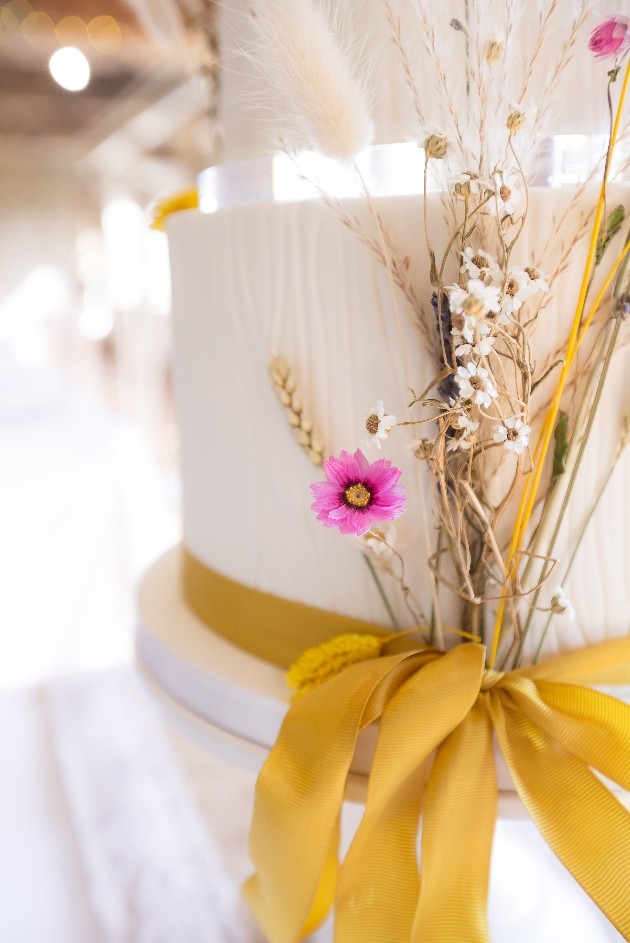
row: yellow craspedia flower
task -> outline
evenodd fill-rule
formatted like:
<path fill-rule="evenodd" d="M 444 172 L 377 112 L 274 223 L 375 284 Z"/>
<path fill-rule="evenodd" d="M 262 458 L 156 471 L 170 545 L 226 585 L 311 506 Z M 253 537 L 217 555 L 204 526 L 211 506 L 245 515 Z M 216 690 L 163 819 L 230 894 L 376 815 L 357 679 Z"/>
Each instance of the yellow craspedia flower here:
<path fill-rule="evenodd" d="M 289 686 L 295 690 L 297 697 L 320 685 L 353 664 L 378 657 L 385 638 L 369 634 L 343 634 L 305 651 L 290 668 L 286 676 Z"/>
<path fill-rule="evenodd" d="M 167 216 L 175 212 L 198 208 L 198 194 L 196 188 L 158 199 L 150 209 L 150 224 L 153 229 L 160 230 L 164 230 L 164 222 Z"/>

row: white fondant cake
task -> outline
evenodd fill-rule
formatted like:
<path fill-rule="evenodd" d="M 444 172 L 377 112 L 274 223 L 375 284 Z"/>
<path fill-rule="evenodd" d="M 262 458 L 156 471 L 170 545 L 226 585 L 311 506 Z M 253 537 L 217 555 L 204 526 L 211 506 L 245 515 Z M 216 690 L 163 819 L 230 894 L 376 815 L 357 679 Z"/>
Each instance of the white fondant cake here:
<path fill-rule="evenodd" d="M 292 365 L 304 406 L 321 432 L 328 455 L 361 447 L 363 424 L 377 394 L 397 417 L 405 417 L 408 389 L 423 390 L 436 372 L 435 358 L 401 295 L 394 306 L 385 274 L 366 247 L 324 206 L 308 203 L 232 206 L 213 214 L 181 213 L 168 220 L 173 275 L 174 377 L 181 434 L 185 546 L 206 565 L 238 581 L 270 593 L 362 619 L 387 624 L 387 615 L 355 540 L 321 526 L 310 509 L 309 483 L 320 477 L 292 436 L 266 369 L 272 354 L 282 353 Z M 630 566 L 630 497 L 626 485 L 630 456 L 626 453 L 603 497 L 566 588 L 576 611 L 576 620 L 556 616 L 545 645 L 548 653 L 627 633 L 630 625 L 630 587 L 624 577 Z M 623 380 L 630 364 L 629 348 L 618 351 L 556 553 L 561 561 L 570 551 L 579 527 L 611 465 L 627 405 Z M 390 436 L 383 453 L 402 469 L 408 497 L 405 514 L 397 521 L 398 543 L 405 556 L 408 581 L 426 610 L 430 604 L 426 544 L 422 530 L 422 493 L 431 516 L 430 482 L 421 480 L 425 469 L 406 446 L 419 435 L 413 426 L 406 436 Z M 562 341 L 573 310 L 586 249 L 581 243 L 554 284 L 533 339 L 535 360 L 542 364 Z M 531 190 L 529 220 L 518 248 L 526 255 L 539 256 L 568 208 L 573 219 L 590 212 L 595 194 L 591 189 L 577 199 L 573 189 Z M 397 245 L 417 247 L 409 274 L 432 327 L 431 288 L 418 223 L 422 214 L 421 197 L 402 197 L 376 201 Z M 548 269 L 558 263 L 563 249 L 560 232 L 545 260 Z M 434 231 L 442 210 L 439 194 L 431 194 L 429 204 Z M 403 625 L 411 619 L 393 593 L 392 600 Z M 531 632 L 530 653 L 540 640 L 535 630 Z"/>
<path fill-rule="evenodd" d="M 433 290 L 423 225 L 424 201 L 420 194 L 342 200 L 336 207 L 307 200 L 250 199 L 252 193 L 273 196 L 273 181 L 255 164 L 238 171 L 245 186 L 235 198 L 201 201 L 210 212 L 180 212 L 167 219 L 173 281 L 173 372 L 180 429 L 183 494 L 183 552 L 174 551 L 148 575 L 141 602 L 144 623 L 137 638 L 140 661 L 177 714 L 179 704 L 197 725 L 197 736 L 233 757 L 240 742 L 254 744 L 245 760 L 256 766 L 274 741 L 290 700 L 281 670 L 221 640 L 186 605 L 179 572 L 183 553 L 228 579 L 282 599 L 388 627 L 390 618 L 357 540 L 321 526 L 312 511 L 309 484 L 322 476 L 295 440 L 268 374 L 271 358 L 280 355 L 290 364 L 303 406 L 322 436 L 325 456 L 364 447 L 365 421 L 378 398 L 401 420 L 409 419 L 408 402 L 428 386 L 439 370 L 436 320 L 431 300 Z M 531 359 L 541 383 L 531 400 L 529 418 L 534 436 L 540 429 L 555 382 L 553 364 L 562 358 L 578 296 L 598 187 L 590 184 L 563 188 L 530 187 L 527 218 L 510 263 L 543 269 L 554 277 L 531 335 Z M 629 449 L 616 464 L 564 587 L 577 615 L 555 614 L 543 650 L 551 654 L 626 635 L 630 628 L 630 536 Z M 418 604 L 411 614 L 391 575 L 381 576 L 396 620 L 404 629 L 430 622 L 432 599 L 428 559 L 434 549 L 435 525 L 431 476 L 409 447 L 420 434 L 412 424 L 388 439 L 381 454 L 400 468 L 407 497 L 405 512 L 396 522 L 396 546 L 405 560 L 405 579 Z M 614 460 L 629 403 L 625 394 L 630 347 L 622 345 L 615 354 L 577 483 L 554 548 L 554 557 L 566 562 Z M 433 190 L 426 197 L 427 225 L 439 259 L 454 231 L 443 194 Z M 545 586 L 522 654 L 525 663 L 534 659 L 557 584 L 552 576 Z M 413 309 L 374 256 L 393 252 L 405 262 L 406 276 L 420 304 Z M 461 600 L 441 586 L 439 599 L 447 646 L 456 640 L 448 628 L 461 629 Z M 498 495 L 507 488 L 506 471 L 496 452 L 489 451 L 484 472 Z M 350 783 L 354 789 L 370 767 L 370 736 L 355 756 Z M 387 122 L 377 114 L 377 140 L 394 140 L 409 116 Z M 630 187 L 617 181 L 609 190 L 608 205 L 630 204 Z M 516 513 L 513 509 L 504 516 L 496 537 L 507 548 Z M 481 631 L 489 642 L 496 605 L 489 605 Z M 585 94 L 577 128 L 588 125 L 591 96 Z M 499 788 L 510 791 L 509 774 L 498 762 Z M 591 289 L 595 295 L 607 272 L 596 268 Z M 235 132 L 233 156 L 243 157 L 247 149 Z M 452 259 L 443 283 L 456 282 L 458 270 Z M 608 250 L 614 259 L 624 234 L 620 231 Z M 502 798 L 501 814 L 513 814 L 515 803 Z M 567 386 L 565 402 L 575 395 L 575 387 Z"/>

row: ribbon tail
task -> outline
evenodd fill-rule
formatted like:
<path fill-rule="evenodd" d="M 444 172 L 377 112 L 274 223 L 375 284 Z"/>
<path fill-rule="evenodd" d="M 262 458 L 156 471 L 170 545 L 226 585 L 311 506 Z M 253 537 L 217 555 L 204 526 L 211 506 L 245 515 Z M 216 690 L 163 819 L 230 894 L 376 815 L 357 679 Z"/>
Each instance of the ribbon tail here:
<path fill-rule="evenodd" d="M 413 943 L 452 943 L 456 940 L 468 943 L 490 943 L 487 912 L 490 860 L 498 798 L 491 722 L 482 693 L 465 719 L 447 738 L 438 750 L 427 786 L 422 839 L 422 875 L 419 901 L 411 939 Z"/>
<path fill-rule="evenodd" d="M 517 790 L 532 819 L 551 848 L 600 909 L 626 940 L 630 941 L 630 814 L 579 758 L 575 756 L 520 711 L 502 691 L 498 696 L 490 696 L 488 705 L 503 754 Z"/>
<path fill-rule="evenodd" d="M 535 725 L 561 744 L 584 763 L 630 791 L 630 705 L 610 696 L 583 686 L 549 681 L 538 681 L 535 685 L 526 678 L 512 681 L 509 688 L 512 701 Z"/>
<path fill-rule="evenodd" d="M 301 939 L 325 917 L 334 896 L 337 872 L 337 838 L 345 785 L 360 729 L 380 715 L 389 691 L 404 681 L 408 673 L 417 670 L 418 657 L 406 653 L 367 661 L 352 667 L 295 701 L 286 716 L 278 738 L 259 776 L 250 835 L 250 854 L 257 872 L 244 884 L 244 895 L 259 925 L 271 943 L 293 943 Z"/>
<path fill-rule="evenodd" d="M 417 903 L 419 884 L 417 853 L 418 831 L 428 760 L 437 746 L 464 718 L 478 696 L 484 661 L 484 647 L 471 645 L 458 647 L 445 656 L 425 666 L 399 687 L 383 711 L 377 745 L 371 771 L 365 813 L 341 869 L 336 905 L 336 942 L 341 943 L 381 943 L 385 940 L 409 941 Z"/>

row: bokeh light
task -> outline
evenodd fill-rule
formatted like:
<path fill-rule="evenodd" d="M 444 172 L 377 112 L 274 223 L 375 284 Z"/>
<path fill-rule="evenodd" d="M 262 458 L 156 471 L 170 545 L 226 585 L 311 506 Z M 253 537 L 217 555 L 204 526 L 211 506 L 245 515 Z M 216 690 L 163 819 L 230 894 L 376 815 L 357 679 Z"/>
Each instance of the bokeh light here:
<path fill-rule="evenodd" d="M 74 92 L 83 90 L 88 84 L 90 79 L 90 65 L 84 54 L 77 47 L 67 46 L 59 49 L 51 56 L 49 63 L 50 72 L 55 81 L 64 89 Z"/>

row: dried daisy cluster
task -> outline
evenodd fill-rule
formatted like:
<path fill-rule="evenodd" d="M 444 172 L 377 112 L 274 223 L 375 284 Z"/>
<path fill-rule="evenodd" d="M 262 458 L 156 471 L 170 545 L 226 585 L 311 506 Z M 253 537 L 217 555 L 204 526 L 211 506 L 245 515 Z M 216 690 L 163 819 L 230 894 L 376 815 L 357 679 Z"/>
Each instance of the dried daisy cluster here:
<path fill-rule="evenodd" d="M 332 202 L 343 224 L 355 232 L 388 272 L 393 295 L 402 291 L 433 355 L 436 371 L 428 386 L 412 396 L 409 415 L 399 422 L 379 399 L 365 418 L 364 445 L 387 451 L 387 441 L 405 427 L 418 426 L 412 454 L 428 467 L 433 485 L 435 541 L 428 563 L 432 576 L 431 640 L 440 644 L 439 592 L 451 593 L 460 601 L 461 622 L 455 633 L 487 642 L 490 668 L 518 665 L 534 613 L 568 616 L 573 610 L 560 583 L 543 603 L 539 592 L 555 571 L 554 549 L 614 351 L 618 348 L 630 297 L 625 274 L 630 240 L 610 254 L 627 214 L 623 206 L 607 206 L 613 152 L 630 128 L 622 113 L 629 80 L 630 25 L 621 17 L 599 25 L 588 44 L 595 58 L 611 57 L 608 75 L 609 136 L 577 196 L 590 181 L 602 185 L 594 212 L 578 218 L 566 212 L 555 225 L 566 236 L 559 260 L 548 244 L 528 261 L 520 243 L 529 212 L 527 167 L 559 86 L 580 43 L 586 50 L 588 1 L 546 0 L 526 5 L 504 0 L 471 0 L 462 4 L 463 16 L 451 18 L 447 42 L 437 26 L 438 4 L 414 0 L 403 16 L 392 0 L 382 2 L 415 114 L 418 144 L 424 152 L 424 233 L 432 293 L 428 299 L 413 282 L 409 260 L 419 246 L 397 247 L 368 193 L 372 230 L 345 205 Z M 313 484 L 313 509 L 323 524 L 360 537 L 364 551 L 392 573 L 393 531 L 384 536 L 383 527 L 403 512 L 404 495 L 396 489 L 400 471 L 380 456 L 372 465 L 359 450 L 323 461 L 326 482 Z M 537 365 L 532 350 L 533 333 L 551 287 L 568 264 L 573 248 L 591 234 L 571 328 L 559 348 Z M 443 216 L 449 228 L 446 247 L 438 253 L 431 224 L 427 196 L 430 182 L 442 181 Z M 271 373 L 308 451 L 319 454 L 293 405 L 293 385 L 287 366 L 276 364 Z M 326 132 L 333 141 L 341 117 L 325 105 L 332 86 L 323 83 L 318 107 L 333 119 Z M 582 349 L 588 356 L 575 359 L 592 324 L 599 328 Z M 604 269 L 603 288 L 593 289 L 595 267 Z M 413 596 L 402 575 L 397 581 L 407 604 Z M 311 82 L 303 113 L 312 113 L 314 88 Z M 444 63 L 457 60 L 464 64 L 456 78 Z M 615 106 L 611 89 L 626 69 Z M 304 77 L 313 74 L 296 60 L 290 66 Z M 546 253 L 555 257 L 548 273 L 543 268 Z M 562 409 L 569 391 L 572 398 L 571 413 Z M 422 39 L 417 47 L 409 45 L 414 34 Z"/>
<path fill-rule="evenodd" d="M 324 454 L 324 447 L 322 439 L 305 412 L 302 401 L 297 389 L 292 370 L 286 358 L 280 356 L 272 357 L 269 367 L 269 374 L 276 390 L 280 403 L 284 406 L 289 425 L 293 430 L 297 442 L 306 452 L 312 463 L 317 466 L 322 466 Z"/>

